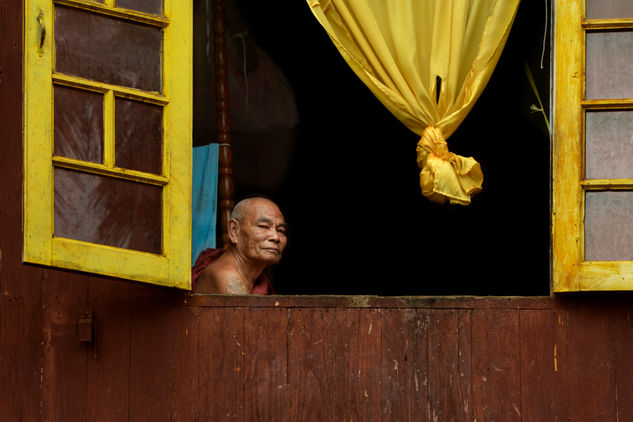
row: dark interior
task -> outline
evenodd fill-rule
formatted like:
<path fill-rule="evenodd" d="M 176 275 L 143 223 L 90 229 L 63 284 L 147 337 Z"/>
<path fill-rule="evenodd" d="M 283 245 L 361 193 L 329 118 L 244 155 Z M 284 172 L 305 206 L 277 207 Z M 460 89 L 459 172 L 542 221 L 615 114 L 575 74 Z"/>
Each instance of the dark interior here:
<path fill-rule="evenodd" d="M 484 173 L 483 191 L 474 196 L 471 206 L 433 204 L 421 195 L 415 149 L 418 138 L 384 108 L 348 67 L 304 1 L 288 2 L 254 2 L 247 0 L 237 2 L 250 35 L 282 69 L 294 90 L 300 119 L 287 158 L 273 159 L 273 166 L 288 167 L 281 184 L 269 187 L 247 183 L 245 155 L 234 149 L 236 200 L 254 194 L 265 194 L 278 202 L 289 224 L 289 243 L 280 265 L 272 271 L 278 294 L 447 295 L 550 295 L 550 142 L 542 114 L 530 110 L 531 104 L 539 104 L 524 72 L 524 62 L 529 64 L 544 106 L 549 113 L 549 15 L 544 2 L 522 2 L 504 51 L 488 85 L 468 117 L 447 141 L 451 151 L 464 156 L 472 156 L 479 162 Z M 543 41 L 546 22 L 548 37 Z"/>

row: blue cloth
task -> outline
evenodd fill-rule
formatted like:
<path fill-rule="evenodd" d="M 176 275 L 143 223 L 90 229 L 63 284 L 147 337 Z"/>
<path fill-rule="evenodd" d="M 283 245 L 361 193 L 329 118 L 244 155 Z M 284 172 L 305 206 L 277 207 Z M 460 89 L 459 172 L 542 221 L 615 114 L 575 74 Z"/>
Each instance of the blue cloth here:
<path fill-rule="evenodd" d="M 192 191 L 192 267 L 200 252 L 208 248 L 215 248 L 216 242 L 217 196 L 218 174 L 218 158 L 219 144 L 209 144 L 193 148 Z"/>

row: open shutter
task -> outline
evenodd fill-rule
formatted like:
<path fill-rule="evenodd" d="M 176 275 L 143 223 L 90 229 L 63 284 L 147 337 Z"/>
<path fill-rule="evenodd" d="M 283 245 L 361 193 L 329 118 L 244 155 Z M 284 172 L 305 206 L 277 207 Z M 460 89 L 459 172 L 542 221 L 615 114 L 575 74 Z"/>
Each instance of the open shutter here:
<path fill-rule="evenodd" d="M 69 0 L 27 0 L 25 13 L 24 138 L 25 160 L 24 189 L 24 261 L 190 289 L 191 185 L 191 0 L 107 0 L 101 2 Z"/>
<path fill-rule="evenodd" d="M 568 0 L 556 2 L 555 12 L 554 140 L 553 265 L 553 291 L 606 290 L 633 290 L 633 146 L 631 135 L 633 127 L 633 4 L 628 0 Z"/>

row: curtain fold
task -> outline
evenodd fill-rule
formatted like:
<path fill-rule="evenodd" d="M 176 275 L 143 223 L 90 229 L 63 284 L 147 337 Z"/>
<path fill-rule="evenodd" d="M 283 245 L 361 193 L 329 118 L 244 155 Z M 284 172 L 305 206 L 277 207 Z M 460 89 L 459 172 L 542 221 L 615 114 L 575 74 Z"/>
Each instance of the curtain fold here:
<path fill-rule="evenodd" d="M 211 143 L 206 145 L 193 147 L 192 152 L 192 237 L 191 260 L 193 266 L 200 253 L 206 248 L 216 248 L 216 229 L 218 170 L 219 144 Z"/>
<path fill-rule="evenodd" d="M 420 183 L 423 194 L 434 202 L 469 205 L 472 196 L 482 189 L 483 175 L 479 164 L 471 157 L 462 157 L 449 151 L 446 140 L 459 126 L 481 94 L 495 67 L 507 39 L 520 0 L 307 0 L 312 11 L 350 67 L 387 109 L 412 131 L 421 137 L 417 147 L 417 161 L 420 168 Z"/>

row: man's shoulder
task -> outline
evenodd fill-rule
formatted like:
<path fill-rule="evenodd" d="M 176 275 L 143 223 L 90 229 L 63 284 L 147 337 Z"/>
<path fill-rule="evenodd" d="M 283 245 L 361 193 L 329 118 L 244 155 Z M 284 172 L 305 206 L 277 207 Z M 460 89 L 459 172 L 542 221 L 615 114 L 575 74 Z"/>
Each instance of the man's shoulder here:
<path fill-rule="evenodd" d="M 244 285 L 238 273 L 228 260 L 218 258 L 212 262 L 211 262 L 201 271 L 199 279 L 202 287 L 210 292 L 238 294 L 245 294 L 250 292 L 244 291 Z"/>

